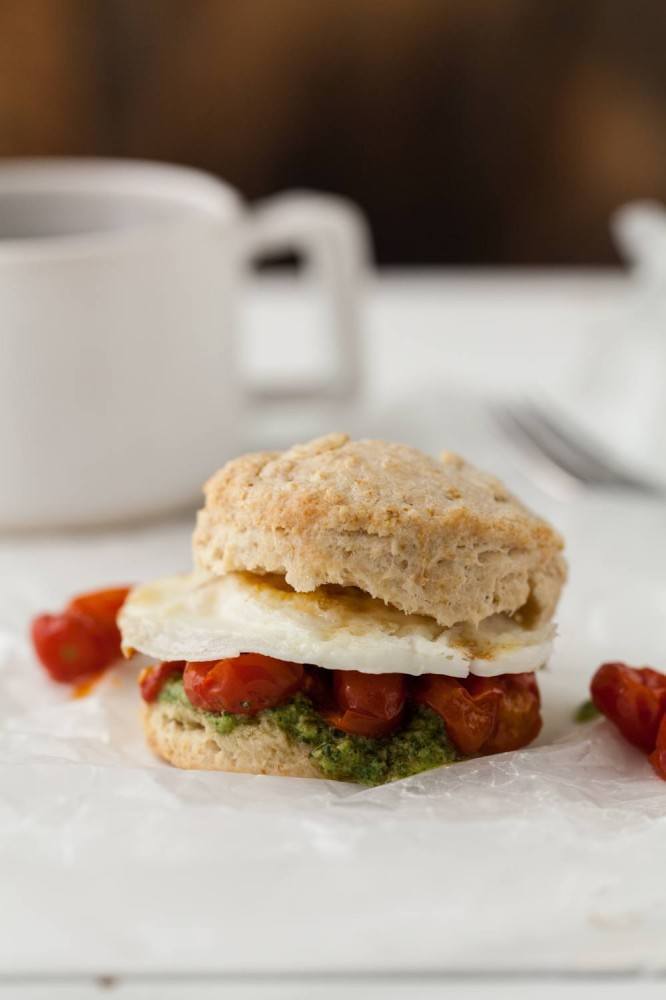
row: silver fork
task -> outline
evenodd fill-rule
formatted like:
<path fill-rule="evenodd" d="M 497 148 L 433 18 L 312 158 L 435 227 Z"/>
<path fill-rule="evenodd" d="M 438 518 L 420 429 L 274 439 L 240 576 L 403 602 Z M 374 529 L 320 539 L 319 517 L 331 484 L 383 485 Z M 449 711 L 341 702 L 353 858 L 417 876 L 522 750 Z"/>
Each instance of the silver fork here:
<path fill-rule="evenodd" d="M 644 495 L 665 496 L 666 490 L 657 484 L 635 475 L 621 466 L 617 461 L 603 451 L 580 431 L 567 427 L 532 401 L 527 399 L 518 402 L 506 403 L 494 407 L 495 417 L 507 436 L 517 443 L 543 465 L 565 476 L 571 481 L 590 488 L 636 492 Z"/>

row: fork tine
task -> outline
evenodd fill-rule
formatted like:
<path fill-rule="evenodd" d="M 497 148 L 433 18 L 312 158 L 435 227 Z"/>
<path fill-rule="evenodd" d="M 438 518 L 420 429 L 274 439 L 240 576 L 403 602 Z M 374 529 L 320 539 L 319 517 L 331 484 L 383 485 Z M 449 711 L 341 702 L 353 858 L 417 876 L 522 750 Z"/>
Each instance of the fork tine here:
<path fill-rule="evenodd" d="M 539 427 L 553 442 L 555 447 L 561 449 L 562 454 L 569 457 L 569 465 L 582 470 L 586 480 L 602 486 L 615 487 L 622 487 L 644 491 L 655 492 L 655 486 L 626 472 L 605 455 L 597 453 L 593 444 L 587 436 L 577 428 L 575 433 L 556 422 L 553 416 L 530 400 L 526 405 L 526 412 L 533 427 Z"/>
<path fill-rule="evenodd" d="M 553 447 L 552 440 L 539 433 L 532 421 L 526 418 L 522 412 L 514 407 L 508 405 L 495 410 L 495 414 L 498 421 L 510 438 L 518 440 L 520 446 L 529 450 L 535 458 L 548 464 L 549 468 L 560 476 L 564 475 L 570 483 L 589 485 L 595 485 L 584 473 L 580 466 L 571 464 L 568 456 L 562 454 L 562 449 Z"/>
<path fill-rule="evenodd" d="M 535 404 L 530 402 L 523 404 L 523 418 L 531 428 L 534 437 L 541 441 L 542 446 L 549 445 L 552 451 L 559 455 L 561 460 L 574 469 L 579 478 L 594 484 L 612 485 L 617 483 L 617 475 L 581 444 L 560 428 Z"/>
<path fill-rule="evenodd" d="M 574 437 L 573 433 L 560 426 L 536 404 L 528 399 L 516 404 L 506 404 L 500 409 L 495 411 L 498 421 L 511 438 L 519 437 L 523 445 L 571 481 L 591 487 L 596 487 L 628 489 L 655 496 L 664 496 L 664 491 L 658 485 L 634 476 L 594 453 L 590 440 L 582 435 Z"/>

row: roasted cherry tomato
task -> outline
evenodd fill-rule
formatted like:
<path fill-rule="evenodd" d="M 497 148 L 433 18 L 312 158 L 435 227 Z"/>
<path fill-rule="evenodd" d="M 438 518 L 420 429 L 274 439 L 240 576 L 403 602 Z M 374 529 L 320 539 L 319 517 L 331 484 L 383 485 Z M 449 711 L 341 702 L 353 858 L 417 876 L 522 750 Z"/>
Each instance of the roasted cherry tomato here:
<path fill-rule="evenodd" d="M 73 682 L 103 669 L 110 662 L 107 640 L 100 632 L 92 620 L 77 613 L 67 611 L 56 615 L 44 614 L 37 617 L 32 621 L 31 632 L 33 644 L 38 657 L 53 680 L 68 683 Z"/>
<path fill-rule="evenodd" d="M 145 668 L 141 673 L 139 677 L 139 685 L 142 697 L 148 703 L 155 701 L 159 695 L 162 688 L 168 679 L 175 674 L 182 673 L 185 667 L 185 661 L 166 661 L 154 666 Z"/>
<path fill-rule="evenodd" d="M 666 781 L 666 715 L 664 715 L 661 720 L 656 739 L 656 744 L 655 748 L 649 756 L 649 760 L 658 776 Z"/>
<path fill-rule="evenodd" d="M 498 685 L 494 684 L 471 692 L 466 689 L 460 681 L 451 677 L 428 674 L 419 679 L 415 684 L 414 699 L 427 705 L 440 715 L 445 724 L 448 735 L 457 748 L 464 754 L 472 754 L 480 752 L 491 738 L 494 730 L 502 692 Z"/>
<path fill-rule="evenodd" d="M 390 734 L 397 724 L 393 722 L 387 722 L 350 709 L 342 711 L 333 709 L 334 710 L 322 710 L 321 714 L 330 726 L 352 735 L 364 736 L 370 738 L 380 738 Z"/>
<path fill-rule="evenodd" d="M 387 735 L 399 724 L 404 706 L 406 691 L 404 675 L 394 673 L 376 675 L 365 674 L 355 671 L 335 671 L 333 684 L 337 709 L 324 715 L 331 725 L 348 733 L 376 738 Z"/>
<path fill-rule="evenodd" d="M 519 749 L 533 741 L 541 730 L 542 722 L 540 711 L 540 696 L 536 679 L 533 673 L 507 674 L 494 678 L 484 678 L 472 676 L 465 680 L 465 686 L 477 703 L 485 696 L 491 696 L 499 691 L 495 726 L 490 737 L 483 747 L 483 753 L 499 753 Z"/>
<path fill-rule="evenodd" d="M 303 681 L 301 689 L 302 693 L 310 699 L 316 707 L 321 709 L 330 708 L 334 705 L 334 699 L 332 682 L 333 680 L 332 671 L 312 665 L 306 665 L 304 670 Z"/>
<path fill-rule="evenodd" d="M 117 629 L 116 618 L 129 593 L 130 587 L 118 587 L 84 593 L 76 596 L 70 600 L 67 609 L 77 611 L 88 616 L 101 626 Z"/>
<path fill-rule="evenodd" d="M 303 665 L 254 653 L 244 653 L 235 658 L 215 661 L 186 663 L 183 679 L 186 694 L 194 706 L 212 712 L 226 711 L 237 714 L 252 715 L 264 709 L 278 705 L 300 689 L 303 681 Z"/>
<path fill-rule="evenodd" d="M 109 656 L 112 660 L 120 655 L 121 636 L 116 620 L 119 612 L 129 592 L 130 587 L 118 587 L 81 594 L 71 599 L 66 610 L 82 615 L 94 622 L 101 634 L 103 634 L 108 645 Z"/>
<path fill-rule="evenodd" d="M 666 710 L 666 676 L 649 668 L 633 668 L 619 662 L 605 663 L 596 671 L 590 686 L 592 700 L 601 713 L 613 722 L 628 741 L 648 753 L 655 749 L 659 727 Z"/>
<path fill-rule="evenodd" d="M 120 633 L 116 623 L 116 616 L 127 595 L 129 588 L 123 587 L 90 592 L 73 598 L 63 612 L 54 615 L 46 614 L 37 617 L 32 621 L 31 632 L 34 647 L 40 660 L 53 679 L 65 683 L 77 681 L 109 666 L 120 654 Z"/>

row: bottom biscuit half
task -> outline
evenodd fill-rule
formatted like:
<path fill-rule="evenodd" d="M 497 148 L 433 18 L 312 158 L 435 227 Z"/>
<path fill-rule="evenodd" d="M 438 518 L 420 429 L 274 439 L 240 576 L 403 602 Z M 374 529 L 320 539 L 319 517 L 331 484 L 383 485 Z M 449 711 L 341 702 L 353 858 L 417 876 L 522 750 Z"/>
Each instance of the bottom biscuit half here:
<path fill-rule="evenodd" d="M 148 743 L 152 750 L 166 761 L 179 768 L 211 770 L 268 775 L 315 778 L 326 777 L 310 758 L 310 746 L 290 739 L 272 719 L 263 718 L 253 725 L 241 725 L 226 733 L 220 733 L 201 713 L 189 712 L 176 705 L 158 702 L 144 707 L 144 725 Z"/>

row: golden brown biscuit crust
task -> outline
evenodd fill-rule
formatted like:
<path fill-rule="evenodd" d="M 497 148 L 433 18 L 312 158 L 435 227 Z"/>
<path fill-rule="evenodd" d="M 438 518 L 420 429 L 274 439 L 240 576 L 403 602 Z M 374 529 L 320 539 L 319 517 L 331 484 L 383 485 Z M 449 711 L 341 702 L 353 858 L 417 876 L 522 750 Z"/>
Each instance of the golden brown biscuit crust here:
<path fill-rule="evenodd" d="M 213 576 L 237 570 L 282 573 L 294 590 L 310 591 L 325 583 L 357 587 L 403 611 L 431 616 L 445 627 L 463 621 L 477 623 L 493 613 L 514 613 L 527 606 L 535 624 L 551 618 L 566 574 L 562 539 L 548 523 L 534 515 L 506 490 L 500 481 L 447 452 L 438 461 L 409 446 L 368 440 L 352 441 L 345 434 L 333 434 L 284 451 L 248 454 L 226 464 L 205 486 L 206 506 L 199 513 L 194 538 L 195 563 Z"/>

